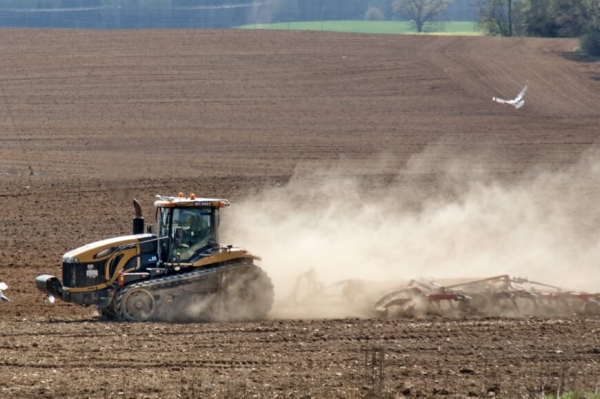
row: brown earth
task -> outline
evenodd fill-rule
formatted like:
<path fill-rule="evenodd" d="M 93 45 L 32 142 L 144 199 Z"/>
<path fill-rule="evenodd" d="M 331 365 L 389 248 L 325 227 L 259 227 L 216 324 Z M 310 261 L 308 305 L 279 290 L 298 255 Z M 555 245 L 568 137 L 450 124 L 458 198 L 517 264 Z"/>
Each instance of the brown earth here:
<path fill-rule="evenodd" d="M 600 65 L 574 53 L 575 40 L 508 38 L 366 35 L 317 32 L 205 31 L 118 31 L 4 30 L 0 44 L 0 199 L 4 213 L 0 225 L 0 281 L 7 281 L 9 302 L 0 305 L 0 398 L 130 397 L 315 398 L 474 396 L 528 397 L 535 393 L 600 388 L 600 318 L 489 318 L 401 320 L 344 319 L 292 320 L 276 317 L 263 322 L 215 324 L 131 324 L 100 321 L 90 309 L 65 303 L 47 304 L 33 285 L 36 274 L 60 274 L 60 254 L 85 243 L 130 232 L 133 198 L 139 198 L 149 216 L 153 195 L 189 191 L 236 201 L 255 191 L 287 183 L 295 173 L 343 165 L 341 173 L 363 179 L 374 186 L 401 181 L 410 189 L 436 192 L 447 164 L 458 159 L 482 166 L 498 181 L 520 180 L 532 169 L 557 170 L 576 163 L 595 146 L 600 129 Z M 529 85 L 525 106 L 519 110 L 491 102 L 492 96 L 513 97 L 527 80 Z M 599 202 L 594 180 L 589 182 L 591 192 L 577 205 L 583 209 Z M 419 154 L 427 160 L 419 170 L 402 168 Z M 386 162 L 373 163 L 385 153 Z"/>

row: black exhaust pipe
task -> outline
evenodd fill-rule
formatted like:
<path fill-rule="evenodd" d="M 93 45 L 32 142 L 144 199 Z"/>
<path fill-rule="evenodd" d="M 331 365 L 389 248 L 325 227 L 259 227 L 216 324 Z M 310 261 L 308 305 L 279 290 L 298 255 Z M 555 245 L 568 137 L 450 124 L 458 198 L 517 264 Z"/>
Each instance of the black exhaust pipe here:
<path fill-rule="evenodd" d="M 133 199 L 133 202 L 135 210 L 135 216 L 133 219 L 133 233 L 134 235 L 139 234 L 144 234 L 144 219 L 142 215 L 142 211 L 140 203 L 135 199 Z"/>

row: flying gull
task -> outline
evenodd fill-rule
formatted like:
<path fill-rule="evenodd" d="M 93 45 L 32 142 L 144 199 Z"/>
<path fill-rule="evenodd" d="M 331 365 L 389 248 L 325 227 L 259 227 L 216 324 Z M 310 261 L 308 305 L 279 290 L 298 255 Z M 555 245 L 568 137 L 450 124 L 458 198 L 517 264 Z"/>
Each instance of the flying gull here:
<path fill-rule="evenodd" d="M 10 302 L 12 301 L 5 296 L 4 297 L 3 291 L 7 289 L 8 289 L 8 287 L 6 283 L 2 282 L 0 282 L 0 301 L 5 301 Z"/>
<path fill-rule="evenodd" d="M 523 98 L 528 87 L 527 83 L 515 98 L 511 100 L 507 100 L 496 97 L 493 97 L 493 101 L 503 104 L 508 104 L 513 106 L 517 109 L 522 107 L 523 106 L 525 102 Z"/>

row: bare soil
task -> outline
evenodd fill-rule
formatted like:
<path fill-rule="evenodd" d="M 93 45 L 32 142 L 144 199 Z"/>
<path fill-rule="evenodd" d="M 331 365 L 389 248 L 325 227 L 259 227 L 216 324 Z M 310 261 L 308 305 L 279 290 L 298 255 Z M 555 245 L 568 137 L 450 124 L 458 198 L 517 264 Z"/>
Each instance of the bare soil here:
<path fill-rule="evenodd" d="M 600 388 L 600 318 L 471 318 L 286 320 L 277 318 L 255 323 L 197 324 L 112 323 L 100 320 L 91 309 L 64 303 L 46 304 L 33 283 L 35 276 L 46 273 L 60 276 L 61 254 L 86 243 L 131 232 L 132 197 L 142 200 L 145 215 L 152 215 L 152 196 L 187 191 L 236 200 L 251 191 L 288 182 L 297 169 L 325 168 L 343 160 L 348 174 L 366 176 L 381 184 L 397 177 L 402 165 L 431 146 L 442 150 L 433 152 L 425 170 L 405 178 L 408 185 L 435 190 L 436 176 L 456 157 L 482 164 L 499 179 L 510 182 L 537 165 L 551 169 L 575 163 L 596 144 L 600 129 L 600 64 L 575 54 L 576 40 L 552 39 L 374 35 L 333 33 L 206 30 L 150 31 L 3 30 L 0 45 L 0 200 L 4 212 L 0 226 L 0 280 L 10 285 L 5 294 L 13 301 L 0 303 L 0 398 L 81 398 L 85 397 L 168 398 L 269 398 L 448 397 L 523 397 L 541 392 Z M 528 80 L 527 104 L 519 110 L 491 102 L 492 96 L 513 97 Z M 383 153 L 393 160 L 373 168 L 367 161 Z"/>

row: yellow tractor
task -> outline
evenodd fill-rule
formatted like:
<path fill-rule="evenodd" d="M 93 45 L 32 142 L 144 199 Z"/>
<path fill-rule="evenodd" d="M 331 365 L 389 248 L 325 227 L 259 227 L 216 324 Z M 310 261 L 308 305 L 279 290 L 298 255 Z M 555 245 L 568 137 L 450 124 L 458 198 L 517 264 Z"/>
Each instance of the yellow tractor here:
<path fill-rule="evenodd" d="M 63 255 L 62 264 L 62 280 L 49 274 L 36 277 L 36 287 L 47 295 L 84 306 L 96 306 L 104 317 L 115 320 L 180 322 L 197 321 L 251 321 L 265 318 L 273 303 L 274 292 L 270 278 L 254 262 L 261 259 L 242 248 L 219 244 L 219 211 L 230 203 L 223 199 L 197 198 L 192 194 L 186 198 L 181 193 L 175 197 L 158 196 L 155 202 L 157 230 L 155 235 L 151 226 L 145 231 L 140 203 L 134 199 L 135 214 L 132 235 L 107 239 L 82 246 Z"/>

